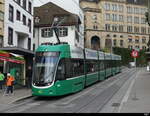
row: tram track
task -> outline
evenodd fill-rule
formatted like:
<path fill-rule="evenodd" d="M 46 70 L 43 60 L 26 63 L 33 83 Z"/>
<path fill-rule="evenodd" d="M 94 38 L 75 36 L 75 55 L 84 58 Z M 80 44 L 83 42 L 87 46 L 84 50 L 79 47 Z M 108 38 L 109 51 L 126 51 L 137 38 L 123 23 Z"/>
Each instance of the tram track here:
<path fill-rule="evenodd" d="M 105 105 L 105 104 L 109 102 L 109 101 L 121 87 L 127 80 L 133 76 L 134 76 L 135 72 L 136 71 L 134 71 L 130 72 L 128 75 L 124 75 L 113 83 L 112 84 L 97 95 L 86 104 L 75 111 L 74 113 L 91 113 L 89 112 L 98 113 Z M 122 79 L 124 80 L 119 80 Z"/>
<path fill-rule="evenodd" d="M 73 107 L 69 112 L 75 113 L 88 112 L 86 111 L 93 112 L 99 112 L 101 109 L 112 97 L 121 87 L 120 86 L 128 79 L 132 76 L 134 75 L 135 70 L 132 70 L 131 73 L 128 69 L 126 70 L 125 70 L 121 73 L 100 83 L 90 86 L 86 88 L 82 91 L 75 94 L 73 94 L 61 97 L 51 98 L 43 98 L 33 97 L 29 99 L 27 99 L 21 102 L 21 101 L 17 103 L 17 102 L 12 105 L 13 106 L 3 111 L 4 112 L 10 113 L 13 112 L 23 112 L 31 108 L 37 107 L 40 106 L 47 106 L 51 105 L 55 106 L 55 108 L 59 107 L 60 108 L 66 107 L 70 105 L 70 104 L 74 104 L 74 102 L 77 102 L 77 103 L 76 107 Z M 104 102 L 102 103 L 100 103 L 96 110 L 95 110 L 91 108 L 93 103 L 95 104 L 94 101 L 95 99 L 100 99 Z M 78 101 L 82 100 L 84 97 L 84 103 L 82 104 L 78 103 Z M 93 92 L 97 94 L 94 98 L 92 94 L 92 93 L 95 89 L 96 91 L 97 92 Z M 124 79 L 120 83 L 119 85 L 119 82 L 123 77 Z M 110 96 L 106 98 L 106 97 L 104 96 L 108 94 Z M 63 113 L 64 112 L 67 111 L 62 109 Z M 96 103 L 97 106 L 99 104 L 95 101 Z M 111 90 L 111 88 L 115 89 L 113 90 Z M 111 91 L 111 94 L 108 93 Z M 50 111 L 48 112 L 52 112 L 54 111 Z M 90 98 L 93 97 L 92 99 Z M 88 95 L 89 93 L 89 97 Z M 71 106 L 70 108 L 72 108 Z M 88 109 L 90 110 L 87 110 Z"/>

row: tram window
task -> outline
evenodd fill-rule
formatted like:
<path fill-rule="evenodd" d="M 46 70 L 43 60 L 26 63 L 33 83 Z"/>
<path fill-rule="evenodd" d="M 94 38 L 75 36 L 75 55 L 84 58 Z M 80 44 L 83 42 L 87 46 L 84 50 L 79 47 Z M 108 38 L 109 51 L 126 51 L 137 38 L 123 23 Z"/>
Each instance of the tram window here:
<path fill-rule="evenodd" d="M 73 73 L 72 75 L 73 70 L 72 72 L 73 67 L 71 61 L 71 59 L 65 59 L 65 64 L 66 74 L 66 78 L 72 78 L 72 77 Z"/>
<path fill-rule="evenodd" d="M 100 61 L 100 71 L 104 70 L 105 65 L 104 67 L 104 61 Z"/>
<path fill-rule="evenodd" d="M 98 61 L 88 60 L 86 61 L 86 65 L 87 71 L 86 69 L 87 73 L 93 73 L 98 71 Z"/>
<path fill-rule="evenodd" d="M 59 63 L 57 70 L 56 80 L 64 80 L 65 78 L 65 60 L 61 60 Z"/>
<path fill-rule="evenodd" d="M 84 61 L 82 60 L 77 59 L 73 59 L 72 61 L 72 65 L 73 69 L 72 67 L 73 77 L 78 76 L 84 75 Z"/>

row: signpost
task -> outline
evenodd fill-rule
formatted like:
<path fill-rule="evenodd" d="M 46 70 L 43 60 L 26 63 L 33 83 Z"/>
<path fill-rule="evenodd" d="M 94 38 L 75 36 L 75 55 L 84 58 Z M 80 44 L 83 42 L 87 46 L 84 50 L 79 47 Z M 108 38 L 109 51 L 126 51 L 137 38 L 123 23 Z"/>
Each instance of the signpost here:
<path fill-rule="evenodd" d="M 136 67 L 136 59 L 139 55 L 138 51 L 134 50 L 133 50 L 131 54 L 131 55 L 134 59 L 135 65 Z"/>
<path fill-rule="evenodd" d="M 136 84 L 136 79 L 138 75 L 137 74 L 137 65 L 136 60 L 139 56 L 139 52 L 137 50 L 133 50 L 131 54 L 131 55 L 134 59 L 135 65 L 136 74 L 135 81 Z M 136 86 L 135 89 L 134 96 L 133 100 L 139 100 L 137 99 L 136 90 Z M 135 83 L 134 86 L 136 85 Z"/>

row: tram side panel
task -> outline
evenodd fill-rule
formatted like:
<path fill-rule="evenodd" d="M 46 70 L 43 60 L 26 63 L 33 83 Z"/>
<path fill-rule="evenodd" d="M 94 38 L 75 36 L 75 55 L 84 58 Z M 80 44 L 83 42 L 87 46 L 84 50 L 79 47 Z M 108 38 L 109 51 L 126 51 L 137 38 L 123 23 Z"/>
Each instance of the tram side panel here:
<path fill-rule="evenodd" d="M 99 79 L 98 66 L 98 61 L 96 60 L 86 60 L 86 65 L 85 63 L 86 67 L 86 86 L 88 86 L 98 81 Z"/>

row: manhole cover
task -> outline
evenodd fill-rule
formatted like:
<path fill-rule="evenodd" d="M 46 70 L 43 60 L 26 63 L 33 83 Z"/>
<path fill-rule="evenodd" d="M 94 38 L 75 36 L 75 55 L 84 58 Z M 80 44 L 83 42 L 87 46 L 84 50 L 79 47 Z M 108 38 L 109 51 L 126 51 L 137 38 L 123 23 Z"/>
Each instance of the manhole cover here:
<path fill-rule="evenodd" d="M 114 103 L 113 102 L 112 107 L 119 107 L 120 105 L 120 103 Z"/>

